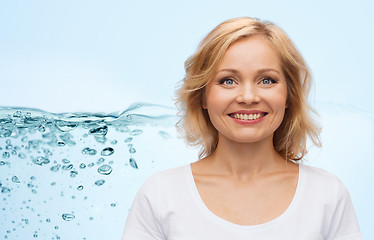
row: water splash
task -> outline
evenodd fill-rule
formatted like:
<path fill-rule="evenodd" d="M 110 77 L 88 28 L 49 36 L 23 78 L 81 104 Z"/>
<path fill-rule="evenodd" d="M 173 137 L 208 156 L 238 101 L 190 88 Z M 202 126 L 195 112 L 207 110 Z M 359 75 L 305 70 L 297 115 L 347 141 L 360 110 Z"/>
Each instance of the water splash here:
<path fill-rule="evenodd" d="M 0 195 L 2 199 L 2 212 L 0 212 L 0 238 L 13 239 L 64 239 L 72 227 L 90 222 L 95 223 L 102 219 L 101 209 L 107 206 L 118 209 L 121 205 L 113 193 L 106 193 L 121 178 L 132 171 L 138 174 L 139 167 L 135 159 L 142 161 L 141 155 L 144 151 L 137 146 L 139 139 L 149 139 L 149 131 L 153 129 L 158 137 L 157 141 L 168 139 L 169 135 L 165 129 L 159 129 L 163 126 L 170 127 L 176 122 L 175 109 L 158 105 L 145 103 L 136 103 L 120 113 L 52 113 L 37 109 L 17 107 L 0 107 Z M 75 239 L 87 239 L 83 232 Z"/>

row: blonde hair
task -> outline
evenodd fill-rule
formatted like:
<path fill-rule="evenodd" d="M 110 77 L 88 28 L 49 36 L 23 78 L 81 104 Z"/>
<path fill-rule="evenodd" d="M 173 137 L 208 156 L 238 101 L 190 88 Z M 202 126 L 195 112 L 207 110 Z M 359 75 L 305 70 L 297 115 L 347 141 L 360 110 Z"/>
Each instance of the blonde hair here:
<path fill-rule="evenodd" d="M 303 158 L 307 152 L 307 141 L 308 137 L 316 146 L 321 146 L 319 136 L 321 130 L 311 115 L 315 111 L 308 105 L 307 100 L 311 84 L 311 78 L 307 67 L 302 57 L 285 33 L 271 22 L 246 17 L 227 20 L 216 27 L 202 40 L 196 52 L 186 60 L 185 65 L 186 74 L 177 91 L 176 104 L 179 110 L 179 114 L 182 118 L 177 122 L 176 127 L 190 146 L 201 146 L 199 155 L 200 159 L 213 153 L 217 146 L 218 140 L 218 133 L 210 121 L 207 111 L 202 108 L 202 101 L 204 97 L 205 87 L 214 76 L 218 66 L 228 48 L 238 40 L 255 35 L 259 35 L 266 39 L 274 49 L 278 53 L 287 82 L 287 108 L 282 123 L 274 133 L 273 140 L 274 149 L 285 159 L 297 161 Z"/>

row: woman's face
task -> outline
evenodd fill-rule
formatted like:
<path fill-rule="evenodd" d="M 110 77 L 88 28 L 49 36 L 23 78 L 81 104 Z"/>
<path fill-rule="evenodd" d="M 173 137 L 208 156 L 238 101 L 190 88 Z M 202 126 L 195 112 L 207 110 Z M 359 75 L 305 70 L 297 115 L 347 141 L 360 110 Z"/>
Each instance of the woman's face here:
<path fill-rule="evenodd" d="M 207 109 L 211 122 L 218 132 L 220 141 L 223 137 L 228 140 L 243 143 L 250 143 L 262 141 L 273 137 L 274 132 L 282 122 L 286 108 L 287 90 L 286 80 L 281 67 L 281 63 L 276 53 L 262 37 L 258 36 L 253 36 L 238 41 L 229 47 L 217 69 L 216 75 L 206 87 L 203 103 L 203 108 Z"/>

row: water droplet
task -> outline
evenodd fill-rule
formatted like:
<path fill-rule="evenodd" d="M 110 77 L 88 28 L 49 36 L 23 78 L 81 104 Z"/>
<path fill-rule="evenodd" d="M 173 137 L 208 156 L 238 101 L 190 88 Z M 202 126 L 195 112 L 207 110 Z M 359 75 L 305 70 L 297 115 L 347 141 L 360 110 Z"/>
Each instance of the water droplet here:
<path fill-rule="evenodd" d="M 95 180 L 95 185 L 100 186 L 104 184 L 105 182 L 105 180 L 97 180 L 96 182 Z"/>
<path fill-rule="evenodd" d="M 66 213 L 64 214 L 62 214 L 62 216 L 63 220 L 67 221 L 71 221 L 71 220 L 75 219 L 75 215 Z M 56 227 L 58 226 L 54 227 L 57 229 Z"/>
<path fill-rule="evenodd" d="M 110 147 L 106 147 L 108 148 L 104 148 L 101 152 L 101 155 L 104 156 L 109 156 L 113 154 L 114 153 L 114 149 Z"/>
<path fill-rule="evenodd" d="M 143 131 L 139 129 L 135 129 L 137 130 L 134 130 L 129 134 L 133 136 L 139 135 L 143 133 Z"/>
<path fill-rule="evenodd" d="M 12 182 L 16 183 L 20 183 L 20 182 L 17 176 L 13 176 L 12 178 Z"/>
<path fill-rule="evenodd" d="M 99 171 L 97 172 L 103 175 L 109 175 L 112 171 L 112 167 L 108 165 L 101 165 L 103 166 L 99 167 L 97 171 Z"/>
<path fill-rule="evenodd" d="M 136 163 L 135 159 L 131 158 L 129 160 L 130 166 L 136 169 L 138 169 L 137 163 Z"/>
<path fill-rule="evenodd" d="M 79 185 L 77 188 L 78 191 L 84 190 L 82 189 L 84 188 L 83 185 Z"/>
<path fill-rule="evenodd" d="M 4 159 L 8 159 L 10 157 L 10 153 L 8 152 L 4 152 L 2 156 Z"/>
<path fill-rule="evenodd" d="M 48 217 L 46 220 L 46 222 L 50 222 L 51 221 Z"/>

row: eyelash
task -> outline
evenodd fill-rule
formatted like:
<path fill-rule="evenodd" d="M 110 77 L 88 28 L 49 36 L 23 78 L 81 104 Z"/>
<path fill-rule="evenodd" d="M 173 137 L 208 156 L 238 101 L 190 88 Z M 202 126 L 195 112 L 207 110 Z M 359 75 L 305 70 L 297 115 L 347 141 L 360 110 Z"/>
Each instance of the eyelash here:
<path fill-rule="evenodd" d="M 269 77 L 264 77 L 266 78 L 262 78 L 260 82 L 261 83 L 263 83 L 264 80 L 270 80 L 271 83 L 267 84 L 263 84 L 265 85 L 269 85 L 277 83 L 277 81 Z"/>
<path fill-rule="evenodd" d="M 262 78 L 260 81 L 260 83 L 264 84 L 263 85 L 268 85 L 275 84 L 278 82 L 272 78 L 268 77 L 264 77 L 266 78 Z M 229 78 L 224 78 L 220 80 L 219 83 L 219 84 L 230 85 L 234 84 L 236 82 L 233 79 Z M 270 82 L 269 84 L 265 84 L 262 82 L 265 80 L 269 80 Z M 232 84 L 225 84 L 226 81 L 232 81 Z"/>
<path fill-rule="evenodd" d="M 222 84 L 226 85 L 228 84 L 223 84 L 227 81 L 232 81 L 232 84 L 229 85 L 232 85 L 235 81 L 233 79 L 229 78 L 224 78 L 220 80 L 219 83 L 220 84 Z"/>

